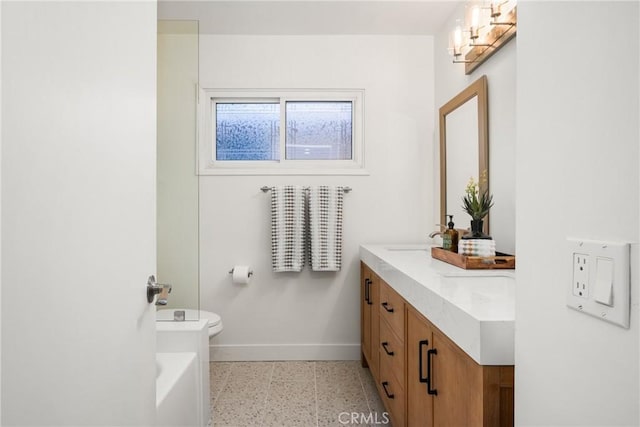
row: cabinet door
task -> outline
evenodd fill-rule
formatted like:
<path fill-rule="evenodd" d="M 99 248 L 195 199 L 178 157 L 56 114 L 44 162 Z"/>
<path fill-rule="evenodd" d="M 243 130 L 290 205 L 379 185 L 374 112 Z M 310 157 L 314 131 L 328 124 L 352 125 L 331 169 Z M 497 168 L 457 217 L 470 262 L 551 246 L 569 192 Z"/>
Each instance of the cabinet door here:
<path fill-rule="evenodd" d="M 363 356 L 363 366 L 369 366 L 373 376 L 376 380 L 379 376 L 379 354 L 378 350 L 379 342 L 379 312 L 377 308 L 379 304 L 379 288 L 380 280 L 376 274 L 365 264 L 361 262 L 361 349 Z"/>
<path fill-rule="evenodd" d="M 433 329 L 433 336 L 432 348 L 436 353 L 431 355 L 431 387 L 437 391 L 437 395 L 433 398 L 433 422 L 435 426 L 483 426 L 483 372 L 481 367 L 438 330 Z"/>
<path fill-rule="evenodd" d="M 426 380 L 428 374 L 427 369 L 427 351 L 432 348 L 432 340 L 433 330 L 425 318 L 409 306 L 407 312 L 407 333 L 406 342 L 407 364 L 406 368 L 407 374 L 407 427 L 433 427 L 433 406 L 434 402 L 433 395 L 428 394 Z"/>

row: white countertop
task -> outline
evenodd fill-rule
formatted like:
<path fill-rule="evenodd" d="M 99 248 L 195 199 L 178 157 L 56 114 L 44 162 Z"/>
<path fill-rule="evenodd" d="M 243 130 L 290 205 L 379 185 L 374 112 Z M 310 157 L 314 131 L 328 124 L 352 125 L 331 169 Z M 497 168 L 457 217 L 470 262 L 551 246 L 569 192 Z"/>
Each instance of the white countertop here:
<path fill-rule="evenodd" d="M 432 258 L 430 245 L 360 245 L 360 259 L 417 310 L 427 318 L 480 365 L 514 365 L 515 289 L 515 270 L 465 270 Z"/>

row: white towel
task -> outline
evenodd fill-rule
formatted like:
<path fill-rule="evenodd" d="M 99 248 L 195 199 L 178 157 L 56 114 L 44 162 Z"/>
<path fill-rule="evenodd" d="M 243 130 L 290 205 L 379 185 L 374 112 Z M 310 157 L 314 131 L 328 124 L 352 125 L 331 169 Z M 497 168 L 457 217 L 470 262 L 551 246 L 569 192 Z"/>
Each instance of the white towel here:
<path fill-rule="evenodd" d="M 271 226 L 272 248 L 272 267 L 274 272 L 300 272 L 304 265 L 305 203 L 305 195 L 302 186 L 271 187 Z"/>
<path fill-rule="evenodd" d="M 342 244 L 343 204 L 344 191 L 343 187 L 318 186 L 309 188 L 309 209 L 310 255 L 311 267 L 313 271 L 337 271 L 341 270 Z"/>

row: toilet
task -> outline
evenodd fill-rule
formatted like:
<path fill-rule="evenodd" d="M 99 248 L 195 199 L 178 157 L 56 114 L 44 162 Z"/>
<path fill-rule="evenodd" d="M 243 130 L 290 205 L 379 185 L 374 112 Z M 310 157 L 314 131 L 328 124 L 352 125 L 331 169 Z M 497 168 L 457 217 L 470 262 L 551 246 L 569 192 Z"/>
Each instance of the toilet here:
<path fill-rule="evenodd" d="M 177 311 L 185 311 L 185 318 L 187 321 L 192 320 L 207 319 L 208 323 L 208 333 L 210 339 L 223 331 L 223 324 L 221 318 L 218 314 L 211 312 L 201 310 L 176 308 L 174 309 L 162 309 L 157 311 L 156 316 L 156 320 L 161 321 L 175 321 L 174 314 Z"/>

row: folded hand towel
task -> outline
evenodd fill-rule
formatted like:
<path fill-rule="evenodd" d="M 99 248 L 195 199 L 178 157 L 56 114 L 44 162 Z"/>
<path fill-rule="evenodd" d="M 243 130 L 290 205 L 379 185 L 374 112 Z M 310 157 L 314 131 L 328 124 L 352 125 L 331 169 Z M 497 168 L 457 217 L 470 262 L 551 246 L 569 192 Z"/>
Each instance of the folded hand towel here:
<path fill-rule="evenodd" d="M 496 253 L 495 248 L 495 241 L 491 239 L 461 239 L 458 244 L 458 253 L 462 255 L 469 256 L 479 256 L 484 257 L 495 256 Z"/>
<path fill-rule="evenodd" d="M 271 216 L 272 258 L 272 267 L 274 272 L 298 272 L 302 270 L 304 263 L 305 201 L 304 189 L 300 186 L 271 187 Z"/>

